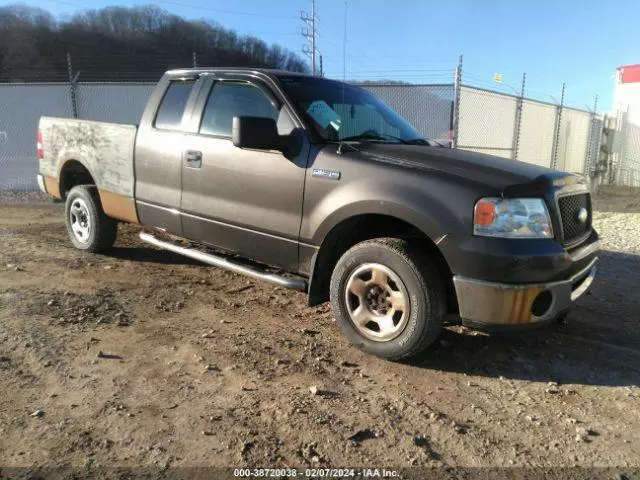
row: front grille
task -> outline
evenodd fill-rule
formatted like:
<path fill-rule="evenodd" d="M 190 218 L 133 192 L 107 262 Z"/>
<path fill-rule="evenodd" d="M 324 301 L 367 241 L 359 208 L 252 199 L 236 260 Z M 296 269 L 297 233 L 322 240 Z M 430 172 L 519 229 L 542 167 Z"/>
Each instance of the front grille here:
<path fill-rule="evenodd" d="M 592 223 L 592 215 L 590 194 L 585 193 L 583 194 L 571 195 L 560 197 L 558 200 L 559 211 L 562 224 L 564 245 L 572 244 L 579 240 L 590 232 Z M 587 217 L 585 221 L 580 221 L 580 213 L 583 208 L 587 213 Z"/>

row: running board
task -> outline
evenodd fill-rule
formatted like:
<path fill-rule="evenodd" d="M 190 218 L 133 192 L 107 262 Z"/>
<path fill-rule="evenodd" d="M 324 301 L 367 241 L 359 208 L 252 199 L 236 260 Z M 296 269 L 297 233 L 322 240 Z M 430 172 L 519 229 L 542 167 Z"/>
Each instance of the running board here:
<path fill-rule="evenodd" d="M 307 287 L 306 280 L 290 278 L 271 273 L 267 273 L 256 268 L 234 262 L 220 256 L 202 252 L 194 249 L 186 248 L 167 242 L 158 239 L 149 233 L 141 232 L 139 236 L 142 241 L 149 243 L 155 246 L 190 258 L 213 266 L 221 268 L 250 277 L 277 285 L 302 291 L 306 291 Z"/>

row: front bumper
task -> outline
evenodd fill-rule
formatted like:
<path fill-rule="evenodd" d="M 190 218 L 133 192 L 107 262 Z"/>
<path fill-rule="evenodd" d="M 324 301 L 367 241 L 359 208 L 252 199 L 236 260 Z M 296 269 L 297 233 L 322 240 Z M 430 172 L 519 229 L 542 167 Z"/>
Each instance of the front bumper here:
<path fill-rule="evenodd" d="M 453 277 L 462 323 L 467 326 L 484 329 L 512 328 L 516 326 L 532 326 L 546 323 L 553 320 L 566 310 L 583 294 L 588 290 L 595 277 L 597 257 L 591 260 L 588 266 L 566 280 L 545 283 L 525 284 L 509 284 L 484 281 L 457 275 Z"/>

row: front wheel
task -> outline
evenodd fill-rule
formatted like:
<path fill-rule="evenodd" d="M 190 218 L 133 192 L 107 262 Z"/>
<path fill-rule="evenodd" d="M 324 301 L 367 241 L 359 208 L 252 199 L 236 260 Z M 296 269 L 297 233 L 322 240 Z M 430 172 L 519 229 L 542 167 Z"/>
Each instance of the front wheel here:
<path fill-rule="evenodd" d="M 107 216 L 103 211 L 97 188 L 92 185 L 80 185 L 71 189 L 66 198 L 65 212 L 67 229 L 73 245 L 78 249 L 90 252 L 100 252 L 112 247 L 117 237 L 117 221 Z"/>
<path fill-rule="evenodd" d="M 354 345 L 367 352 L 377 356 L 394 360 L 406 359 L 419 353 L 430 345 L 440 333 L 446 305 L 444 284 L 437 268 L 418 244 L 396 238 L 382 238 L 359 243 L 346 252 L 339 260 L 332 274 L 330 290 L 331 304 L 341 330 Z"/>

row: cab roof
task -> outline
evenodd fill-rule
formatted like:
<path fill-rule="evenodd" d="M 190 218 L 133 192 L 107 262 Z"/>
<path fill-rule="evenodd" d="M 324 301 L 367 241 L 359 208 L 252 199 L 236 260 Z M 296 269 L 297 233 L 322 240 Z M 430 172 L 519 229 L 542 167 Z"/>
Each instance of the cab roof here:
<path fill-rule="evenodd" d="M 241 67 L 199 67 L 195 68 L 174 69 L 167 71 L 166 74 L 171 76 L 190 75 L 208 73 L 256 73 L 274 77 L 283 76 L 291 76 L 312 77 L 312 75 L 307 73 L 265 68 Z"/>

